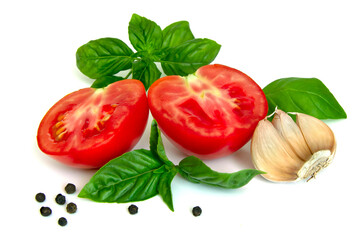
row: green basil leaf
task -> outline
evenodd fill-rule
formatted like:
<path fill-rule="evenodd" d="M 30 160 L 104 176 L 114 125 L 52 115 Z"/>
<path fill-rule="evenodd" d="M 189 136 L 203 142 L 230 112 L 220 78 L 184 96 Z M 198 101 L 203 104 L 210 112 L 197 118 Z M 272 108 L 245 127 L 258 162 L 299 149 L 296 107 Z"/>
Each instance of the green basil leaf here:
<path fill-rule="evenodd" d="M 158 79 L 160 78 L 161 74 L 161 73 L 158 69 L 155 63 L 143 60 L 136 60 L 133 64 L 132 70 L 133 78 L 139 80 L 143 83 L 146 90 L 150 87 L 150 85 Z"/>
<path fill-rule="evenodd" d="M 158 191 L 163 200 L 167 205 L 171 211 L 174 211 L 172 196 L 171 187 L 171 183 L 173 179 L 177 173 L 177 169 L 174 164 L 170 161 L 166 155 L 163 143 L 161 136 L 161 133 L 158 127 L 156 120 L 153 120 L 151 125 L 150 138 L 150 151 L 162 161 L 166 166 L 167 172 L 163 174 L 158 186 Z"/>
<path fill-rule="evenodd" d="M 165 164 L 172 167 L 173 166 L 174 166 L 172 162 L 168 159 L 167 155 L 166 155 L 163 143 L 161 136 L 161 133 L 158 127 L 156 120 L 153 120 L 151 125 L 150 140 L 150 149 L 154 155 L 158 156 Z"/>
<path fill-rule="evenodd" d="M 168 50 L 168 54 L 160 61 L 164 72 L 167 75 L 179 75 L 184 76 L 195 72 L 199 67 L 210 64 L 214 60 L 217 55 L 219 51 L 221 46 L 214 41 L 209 39 L 192 39 L 194 40 L 189 40 L 175 47 Z"/>
<path fill-rule="evenodd" d="M 163 163 L 156 158 L 151 151 L 143 149 L 128 152 L 110 161 L 96 172 L 87 184 L 82 189 L 78 196 L 84 198 L 88 198 L 97 202 L 112 202 L 121 203 L 146 200 L 158 194 L 158 186 L 163 174 L 168 171 Z"/>
<path fill-rule="evenodd" d="M 124 42 L 119 39 L 113 38 L 100 38 L 102 39 L 93 40 L 83 45 L 79 48 L 76 53 L 76 63 L 78 68 L 82 73 L 90 78 L 95 79 L 104 76 L 112 75 L 117 73 L 122 70 L 126 70 L 131 68 L 132 64 L 132 56 L 133 52 Z"/>
<path fill-rule="evenodd" d="M 162 47 L 165 48 L 170 48 L 175 47 L 186 41 L 194 39 L 194 36 L 190 29 L 189 24 L 187 21 L 180 21 L 171 24 L 164 29 L 163 32 L 163 43 Z"/>
<path fill-rule="evenodd" d="M 159 194 L 163 200 L 166 205 L 168 206 L 171 211 L 174 211 L 172 195 L 171 187 L 171 183 L 173 179 L 177 173 L 177 170 L 175 166 L 174 165 L 171 169 L 166 172 L 162 174 L 162 176 L 158 185 L 158 190 Z"/>
<path fill-rule="evenodd" d="M 94 201 L 101 202 L 114 202 L 121 203 L 145 200 L 159 194 L 171 211 L 174 211 L 171 188 L 171 183 L 178 170 L 172 162 L 167 159 L 162 141 L 160 131 L 155 120 L 152 124 L 150 136 L 150 150 L 141 149 L 132 151 L 110 161 L 96 172 L 95 174 L 83 188 L 78 196 L 84 198 L 88 198 Z"/>
<path fill-rule="evenodd" d="M 193 156 L 190 156 L 180 161 L 178 168 L 179 168 L 179 173 L 186 179 L 192 182 L 197 183 L 201 183 L 219 187 L 232 189 L 235 188 L 239 188 L 245 185 L 255 176 L 260 174 L 264 174 L 264 172 L 257 170 L 253 169 L 249 169 L 241 170 L 237 172 L 233 173 L 223 173 L 217 172 L 211 169 L 204 163 L 199 159 Z"/>
<path fill-rule="evenodd" d="M 112 83 L 122 80 L 124 80 L 124 78 L 119 76 L 104 76 L 95 80 L 91 86 L 91 88 L 103 88 Z"/>
<path fill-rule="evenodd" d="M 287 78 L 279 79 L 266 86 L 263 90 L 267 99 L 269 107 L 269 114 L 273 112 L 276 107 L 286 112 L 301 112 L 315 117 L 321 119 L 337 119 L 346 118 L 347 116 L 344 110 L 326 86 L 317 78 L 299 78 L 293 77 L 291 78 Z"/>
<path fill-rule="evenodd" d="M 162 45 L 162 31 L 160 27 L 154 22 L 144 17 L 142 17 L 136 14 L 133 14 L 131 19 L 129 23 L 128 29 L 129 39 L 134 48 L 138 51 L 146 51 L 151 52 L 154 50 L 160 49 Z"/>

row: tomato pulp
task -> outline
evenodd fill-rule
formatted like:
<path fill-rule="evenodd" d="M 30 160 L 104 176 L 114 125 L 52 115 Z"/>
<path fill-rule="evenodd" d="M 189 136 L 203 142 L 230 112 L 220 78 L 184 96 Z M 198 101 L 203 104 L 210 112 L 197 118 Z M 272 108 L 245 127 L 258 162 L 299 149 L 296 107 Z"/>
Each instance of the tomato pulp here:
<path fill-rule="evenodd" d="M 193 74 L 186 77 L 176 76 L 167 76 L 160 79 L 151 85 L 148 91 L 148 100 L 150 110 L 159 127 L 167 138 L 176 146 L 189 155 L 194 155 L 203 159 L 208 159 L 222 157 L 230 154 L 238 150 L 249 141 L 259 120 L 263 119 L 266 116 L 268 109 L 267 101 L 261 88 L 247 75 L 235 69 L 222 65 L 216 64 L 201 67 Z"/>
<path fill-rule="evenodd" d="M 137 80 L 122 80 L 99 89 L 89 88 L 82 89 L 67 95 L 56 103 L 46 114 L 39 125 L 37 139 L 39 148 L 45 153 L 59 161 L 71 166 L 82 168 L 99 168 L 110 160 L 132 149 L 140 139 L 145 129 L 149 112 L 145 89 L 142 83 Z"/>

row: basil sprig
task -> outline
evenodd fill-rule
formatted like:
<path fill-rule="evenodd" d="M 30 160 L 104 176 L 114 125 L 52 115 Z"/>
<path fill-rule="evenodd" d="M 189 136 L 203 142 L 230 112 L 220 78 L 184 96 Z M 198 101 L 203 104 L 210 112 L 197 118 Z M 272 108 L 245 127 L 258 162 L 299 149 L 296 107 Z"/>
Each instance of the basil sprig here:
<path fill-rule="evenodd" d="M 153 197 L 158 194 L 160 195 L 171 211 L 174 211 L 171 190 L 171 183 L 173 178 L 177 172 L 175 165 L 170 161 L 166 157 L 157 124 L 153 122 L 151 130 L 150 150 L 140 149 L 128 152 L 112 160 L 99 169 L 81 191 L 78 196 L 84 198 L 88 198 L 97 202 L 112 202 L 121 203 L 139 201 L 145 200 Z"/>
<path fill-rule="evenodd" d="M 112 83 L 113 78 L 103 78 L 107 76 L 112 76 L 122 71 L 128 71 L 125 78 L 131 77 L 142 81 L 146 89 L 156 80 L 160 77 L 162 73 L 156 63 L 160 64 L 163 70 L 166 75 L 187 75 L 193 73 L 200 67 L 211 63 L 217 55 L 221 46 L 214 41 L 209 39 L 195 38 L 191 30 L 187 21 L 181 21 L 173 23 L 162 30 L 155 22 L 135 14 L 133 14 L 128 27 L 128 33 L 130 42 L 136 52 L 133 51 L 126 43 L 119 39 L 113 38 L 102 38 L 91 41 L 79 47 L 76 53 L 76 63 L 79 70 L 85 75 L 92 79 L 96 79 L 92 87 L 96 88 L 106 86 L 106 79 L 110 80 L 108 84 Z M 101 84 L 97 84 L 96 81 L 101 81 Z"/>
<path fill-rule="evenodd" d="M 150 143 L 150 150 L 142 149 L 135 150 L 126 153 L 110 161 L 96 172 L 87 184 L 82 189 L 78 196 L 83 198 L 87 198 L 97 202 L 122 203 L 140 201 L 146 200 L 159 194 L 171 211 L 174 211 L 171 188 L 171 183 L 176 174 L 179 173 L 186 179 L 195 183 L 201 183 L 224 188 L 239 188 L 245 185 L 255 176 L 264 172 L 252 169 L 248 169 L 233 173 L 221 173 L 214 171 L 208 167 L 199 159 L 193 156 L 185 158 L 176 166 L 169 160 L 165 152 L 160 131 L 155 120 L 151 124 Z"/>
<path fill-rule="evenodd" d="M 211 169 L 203 162 L 199 159 L 193 156 L 189 156 L 181 161 L 178 166 L 179 172 L 184 178 L 192 182 L 197 183 L 201 183 L 219 187 L 226 188 L 239 188 L 245 185 L 255 176 L 259 174 L 265 174 L 265 172 L 260 171 L 252 169 L 246 169 L 233 173 L 222 173 L 215 171 Z"/>
<path fill-rule="evenodd" d="M 269 114 L 271 114 L 275 109 L 277 107 L 282 110 L 288 112 L 301 112 L 315 117 L 321 119 L 338 119 L 347 118 L 346 112 L 344 110 L 327 87 L 317 78 L 301 78 L 293 77 L 291 78 L 284 78 L 276 80 L 267 85 L 263 90 L 267 98 L 269 109 Z"/>

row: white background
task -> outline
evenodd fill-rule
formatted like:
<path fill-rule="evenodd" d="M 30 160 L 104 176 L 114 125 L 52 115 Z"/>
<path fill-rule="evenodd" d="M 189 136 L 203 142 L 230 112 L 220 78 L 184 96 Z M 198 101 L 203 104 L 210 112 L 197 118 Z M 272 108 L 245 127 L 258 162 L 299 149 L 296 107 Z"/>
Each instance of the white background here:
<path fill-rule="evenodd" d="M 358 1 L 225 1 L 148 1 L 14 1 L 1 1 L 0 8 L 0 43 L 1 111 L 0 124 L 1 158 L 0 239 L 7 239 L 155 239 L 264 239 L 324 239 L 328 237 L 346 239 L 359 239 L 359 174 L 360 170 L 359 147 L 359 106 L 360 34 L 360 18 Z M 63 96 L 78 89 L 90 86 L 92 81 L 80 73 L 76 67 L 75 54 L 77 48 L 91 40 L 104 37 L 117 37 L 129 44 L 127 32 L 128 23 L 133 12 L 157 22 L 163 28 L 176 21 L 188 20 L 195 37 L 213 39 L 223 46 L 214 62 L 236 68 L 248 74 L 262 87 L 277 79 L 285 77 L 317 77 L 329 88 L 347 112 L 349 119 L 327 121 L 337 137 L 338 147 L 334 162 L 312 181 L 287 184 L 269 182 L 258 176 L 242 189 L 229 190 L 194 184 L 186 181 L 178 175 L 172 183 L 175 212 L 171 212 L 158 196 L 146 201 L 138 202 L 139 214 L 132 216 L 127 213 L 128 204 L 104 204 L 78 198 L 74 195 L 67 195 L 69 201 L 74 201 L 78 206 L 78 212 L 73 215 L 67 214 L 62 206 L 55 205 L 53 198 L 62 191 L 67 182 L 74 182 L 80 190 L 95 172 L 70 168 L 49 158 L 37 148 L 36 133 L 39 122 L 48 109 Z M 232 172 L 247 168 L 253 168 L 249 154 L 249 144 L 242 149 L 226 158 L 206 162 L 212 169 L 223 172 Z M 164 138 L 166 151 L 173 162 L 178 163 L 184 156 Z M 148 148 L 150 119 L 148 127 L 136 148 Z M 53 208 L 53 214 L 46 218 L 39 215 L 39 209 L 43 204 Z M 35 202 L 34 195 L 40 191 L 47 194 L 47 200 L 42 204 Z M 191 215 L 191 208 L 197 205 L 202 206 L 203 214 L 196 218 Z M 68 225 L 64 227 L 57 226 L 57 219 L 62 216 L 68 218 Z"/>

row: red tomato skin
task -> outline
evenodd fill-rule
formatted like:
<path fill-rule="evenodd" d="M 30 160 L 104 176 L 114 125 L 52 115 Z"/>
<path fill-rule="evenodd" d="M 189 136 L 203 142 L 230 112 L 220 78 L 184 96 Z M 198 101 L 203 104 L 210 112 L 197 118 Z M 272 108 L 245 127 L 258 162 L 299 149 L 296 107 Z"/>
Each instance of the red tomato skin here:
<path fill-rule="evenodd" d="M 91 88 L 85 88 L 67 95 L 56 103 L 47 113 L 42 120 L 38 129 L 37 140 L 40 150 L 58 161 L 70 166 L 78 168 L 91 169 L 98 169 L 112 159 L 117 157 L 130 150 L 137 144 L 144 132 L 147 123 L 149 112 L 145 88 L 140 81 L 130 79 L 117 82 L 106 86 L 104 95 L 113 90 L 114 99 L 116 94 L 129 95 L 125 97 L 123 102 L 118 102 L 119 105 L 105 124 L 104 133 L 99 133 L 89 138 L 85 138 L 75 143 L 80 147 L 68 147 L 66 141 L 59 143 L 55 141 L 51 134 L 51 129 L 56 120 L 53 119 L 60 114 L 56 111 L 66 102 L 76 94 L 93 94 L 95 90 Z M 117 125 L 116 128 L 108 130 L 109 125 Z"/>
<path fill-rule="evenodd" d="M 226 101 L 220 103 L 220 107 L 212 106 L 211 97 L 217 101 L 215 94 L 209 94 L 205 92 L 204 96 L 198 97 L 196 94 L 209 87 L 196 83 L 190 91 L 189 85 L 183 77 L 177 76 L 169 76 L 161 78 L 151 85 L 148 91 L 148 98 L 150 111 L 162 132 L 174 145 L 187 155 L 193 155 L 205 160 L 224 157 L 233 153 L 238 150 L 249 141 L 255 129 L 258 122 L 266 116 L 268 109 L 266 98 L 261 88 L 247 75 L 235 69 L 219 64 L 209 65 L 199 68 L 195 75 L 199 78 L 210 79 L 213 85 L 217 85 L 222 95 L 222 91 L 236 95 L 237 88 L 241 98 L 241 92 L 247 92 L 247 98 L 243 101 L 245 105 L 240 104 L 244 117 L 235 115 L 232 113 L 227 116 L 235 117 L 226 119 L 225 111 L 237 111 L 226 105 Z M 217 79 L 219 75 L 223 75 L 236 80 L 224 80 L 222 85 Z M 207 99 L 203 97 L 208 95 L 209 103 L 202 105 L 201 99 Z M 176 106 L 171 106 L 171 102 L 179 102 Z M 250 98 L 249 105 L 245 102 Z M 192 95 L 187 99 L 186 95 Z M 230 82 L 234 82 L 233 86 Z M 218 92 L 215 88 L 214 92 Z M 171 94 L 175 95 L 173 98 Z M 221 85 L 225 90 L 220 87 Z"/>

